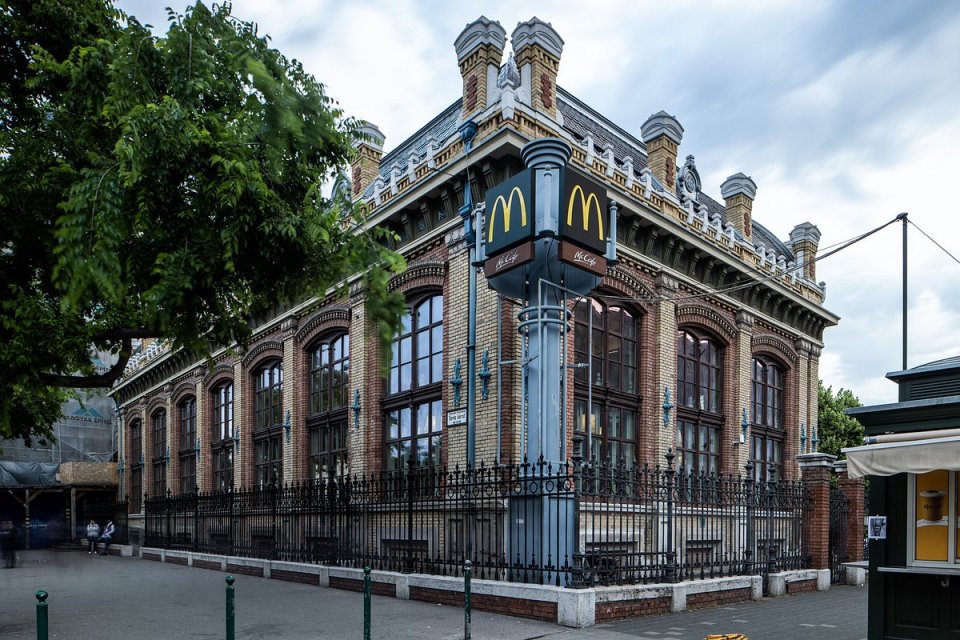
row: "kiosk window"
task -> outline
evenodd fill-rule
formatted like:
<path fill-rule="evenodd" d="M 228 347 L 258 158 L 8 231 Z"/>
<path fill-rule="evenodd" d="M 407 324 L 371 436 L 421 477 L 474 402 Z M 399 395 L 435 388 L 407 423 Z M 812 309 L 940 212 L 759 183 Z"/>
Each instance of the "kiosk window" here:
<path fill-rule="evenodd" d="M 958 508 L 956 495 L 957 474 L 944 470 L 938 470 L 911 476 L 912 489 L 910 493 L 912 506 L 907 512 L 912 514 L 912 558 L 915 563 L 957 563 L 960 559 L 960 541 L 957 534 L 957 524 Z"/>

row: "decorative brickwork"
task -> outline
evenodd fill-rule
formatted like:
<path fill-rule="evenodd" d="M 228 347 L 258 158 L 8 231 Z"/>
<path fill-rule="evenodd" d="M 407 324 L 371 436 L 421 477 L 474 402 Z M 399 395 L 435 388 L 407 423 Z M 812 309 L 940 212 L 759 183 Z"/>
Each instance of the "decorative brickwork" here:
<path fill-rule="evenodd" d="M 476 593 L 471 593 L 471 605 L 474 610 L 491 612 L 507 615 L 551 622 L 557 622 L 557 603 Z M 459 607 L 463 607 L 463 594 L 453 591 L 441 590 L 423 587 L 410 587 L 410 599 Z"/>
<path fill-rule="evenodd" d="M 595 609 L 595 622 L 599 623 L 628 618 L 669 613 L 671 609 L 671 597 L 657 597 L 652 598 L 625 600 L 597 603 Z"/>
<path fill-rule="evenodd" d="M 712 607 L 735 603 L 746 602 L 752 600 L 752 590 L 749 588 L 732 589 L 691 594 L 687 595 L 686 601 L 687 609 L 696 609 Z M 817 582 L 814 579 L 814 588 Z"/>
<path fill-rule="evenodd" d="M 245 575 L 257 577 L 264 577 L 263 567 L 257 566 L 250 566 L 228 563 L 226 569 L 228 573 Z M 170 558 L 166 560 L 169 562 Z"/>
<path fill-rule="evenodd" d="M 330 576 L 328 585 L 332 588 L 357 592 L 363 592 L 363 581 L 361 580 Z M 371 581 L 371 592 L 376 595 L 392 597 L 396 597 L 396 584 L 390 583 Z"/>

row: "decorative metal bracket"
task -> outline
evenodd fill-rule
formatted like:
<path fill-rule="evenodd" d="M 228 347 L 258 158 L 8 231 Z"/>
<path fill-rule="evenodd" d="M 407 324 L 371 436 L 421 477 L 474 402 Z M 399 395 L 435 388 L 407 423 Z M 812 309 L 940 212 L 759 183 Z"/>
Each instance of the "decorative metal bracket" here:
<path fill-rule="evenodd" d="M 455 406 L 459 406 L 461 401 L 460 388 L 463 383 L 463 380 L 461 374 L 461 360 L 458 358 L 455 363 L 453 369 L 453 375 L 451 378 L 450 383 L 453 387 L 453 401 Z"/>
<path fill-rule="evenodd" d="M 482 400 L 487 400 L 489 392 L 489 380 L 491 376 L 491 372 L 489 368 L 489 355 L 488 350 L 485 350 L 481 359 L 481 367 L 478 374 L 481 380 L 481 396 Z"/>
<path fill-rule="evenodd" d="M 117 470 L 120 475 L 124 474 L 125 467 L 123 458 L 120 458 L 117 465 Z"/>
<path fill-rule="evenodd" d="M 170 449 L 167 445 L 164 456 L 164 461 L 169 464 L 170 458 Z"/>
<path fill-rule="evenodd" d="M 806 443 L 807 437 L 805 423 L 801 421 L 800 430 L 800 437 L 801 453 L 806 453 Z"/>
<path fill-rule="evenodd" d="M 351 408 L 354 414 L 355 422 L 355 428 L 358 429 L 360 428 L 360 416 L 361 410 L 360 393 L 359 389 L 355 389 L 353 405 L 352 403 Z"/>
<path fill-rule="evenodd" d="M 196 438 L 195 447 L 195 454 L 199 454 L 201 446 L 200 445 L 200 441 L 199 437 Z"/>
<path fill-rule="evenodd" d="M 811 443 L 812 447 L 812 452 L 815 453 L 818 451 L 818 446 L 819 440 L 816 425 L 812 429 Z"/>
<path fill-rule="evenodd" d="M 662 407 L 664 412 L 663 419 L 663 425 L 665 429 L 670 427 L 670 412 L 676 405 L 670 401 L 670 390 L 668 386 L 665 386 L 664 391 L 664 401 Z"/>
<path fill-rule="evenodd" d="M 285 415 L 284 429 L 286 442 L 289 443 L 291 438 L 292 423 L 291 422 L 291 412 L 288 408 Z"/>
<path fill-rule="evenodd" d="M 145 461 L 143 452 L 141 450 L 140 456 L 139 463 L 141 467 L 144 465 Z"/>
<path fill-rule="evenodd" d="M 240 435 L 238 431 L 233 438 L 235 451 L 236 454 L 239 454 L 240 450 L 240 448 L 241 440 Z"/>
<path fill-rule="evenodd" d="M 739 444 L 745 444 L 746 442 L 747 431 L 749 426 L 747 415 L 747 409 L 743 407 L 742 411 L 741 432 L 739 442 Z"/>

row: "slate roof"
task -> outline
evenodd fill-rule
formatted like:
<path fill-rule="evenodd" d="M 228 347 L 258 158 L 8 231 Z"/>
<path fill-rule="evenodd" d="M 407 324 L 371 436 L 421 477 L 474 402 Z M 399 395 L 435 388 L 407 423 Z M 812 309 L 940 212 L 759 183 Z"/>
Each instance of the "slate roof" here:
<path fill-rule="evenodd" d="M 557 97 L 557 106 L 563 118 L 563 126 L 577 141 L 584 141 L 588 135 L 592 136 L 597 155 L 601 154 L 607 144 L 611 144 L 616 159 L 621 163 L 628 155 L 632 158 L 635 171 L 638 175 L 640 171 L 647 163 L 645 144 L 620 127 L 611 122 L 563 89 L 558 86 Z M 616 134 L 611 136 L 611 130 Z"/>

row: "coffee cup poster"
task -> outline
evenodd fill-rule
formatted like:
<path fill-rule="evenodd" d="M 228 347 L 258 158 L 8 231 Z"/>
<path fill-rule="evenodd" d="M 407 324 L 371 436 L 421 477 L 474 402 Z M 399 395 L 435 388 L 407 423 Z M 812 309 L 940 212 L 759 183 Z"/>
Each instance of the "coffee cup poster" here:
<path fill-rule="evenodd" d="M 916 509 L 916 543 L 915 558 L 919 561 L 946 561 L 948 557 L 948 537 L 949 531 L 948 522 L 949 504 L 948 500 L 949 476 L 947 470 L 939 470 L 917 476 L 915 501 Z"/>

